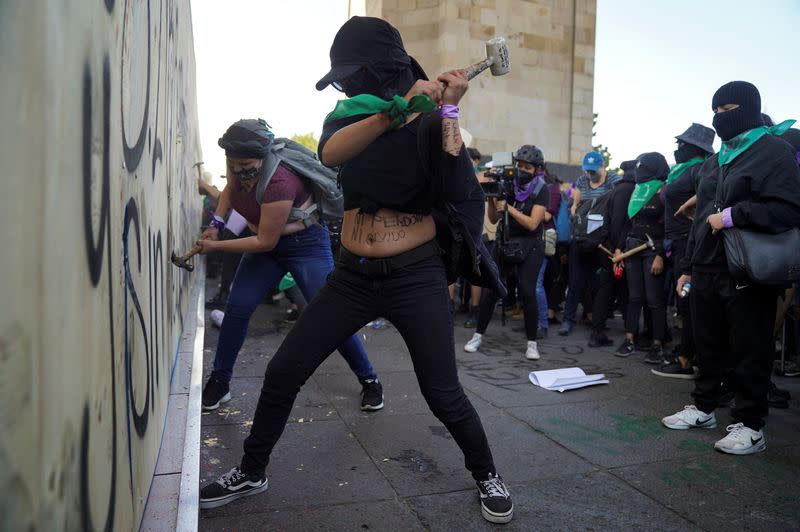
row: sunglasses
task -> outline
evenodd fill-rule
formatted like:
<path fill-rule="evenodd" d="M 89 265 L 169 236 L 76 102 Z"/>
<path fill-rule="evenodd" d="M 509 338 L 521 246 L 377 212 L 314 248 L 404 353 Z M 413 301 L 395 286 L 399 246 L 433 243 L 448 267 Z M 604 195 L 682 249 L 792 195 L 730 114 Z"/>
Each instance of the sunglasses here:
<path fill-rule="evenodd" d="M 379 79 L 368 66 L 364 66 L 346 78 L 332 82 L 331 84 L 335 89 L 345 93 L 351 92 L 355 92 L 365 87 L 374 87 L 379 83 Z"/>

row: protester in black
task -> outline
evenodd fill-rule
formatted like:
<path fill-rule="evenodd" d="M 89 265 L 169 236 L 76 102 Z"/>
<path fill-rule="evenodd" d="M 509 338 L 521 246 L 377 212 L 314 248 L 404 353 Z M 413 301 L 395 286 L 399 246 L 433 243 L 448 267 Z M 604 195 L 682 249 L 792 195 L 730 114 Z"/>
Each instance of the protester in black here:
<path fill-rule="evenodd" d="M 671 253 L 671 258 L 675 271 L 680 271 L 680 265 L 685 255 L 692 221 L 686 216 L 676 214 L 677 210 L 695 194 L 695 185 L 701 165 L 714 151 L 712 146 L 715 134 L 713 130 L 694 122 L 686 131 L 676 137 L 677 149 L 674 153 L 676 164 L 670 171 L 666 181 L 665 196 L 665 240 Z M 677 305 L 682 325 L 680 343 L 673 351 L 672 356 L 665 357 L 664 364 L 658 368 L 651 370 L 653 374 L 665 377 L 689 379 L 694 378 L 693 366 L 695 357 L 694 335 L 690 309 L 691 292 L 685 295 L 679 294 L 677 298 Z"/>
<path fill-rule="evenodd" d="M 627 280 L 629 301 L 625 321 L 625 338 L 615 354 L 622 357 L 630 356 L 634 351 L 634 336 L 637 330 L 642 309 L 645 303 L 650 310 L 652 322 L 653 343 L 645 358 L 646 363 L 660 364 L 663 360 L 663 342 L 665 337 L 666 315 L 663 286 L 664 282 L 663 277 L 665 254 L 663 243 L 664 233 L 664 212 L 663 183 L 669 173 L 669 167 L 664 156 L 656 152 L 649 152 L 638 156 L 635 172 L 636 184 L 628 205 L 628 215 L 631 221 L 631 225 L 626 241 L 624 251 L 629 251 L 649 242 L 654 246 L 625 259 L 625 269 Z"/>
<path fill-rule="evenodd" d="M 722 233 L 730 227 L 775 234 L 800 226 L 800 169 L 797 164 L 795 149 L 763 125 L 760 110 L 760 94 L 754 85 L 742 81 L 734 81 L 722 86 L 712 98 L 713 126 L 723 142 L 720 152 L 709 158 L 700 169 L 696 213 L 682 266 L 684 274 L 678 281 L 678 292 L 691 282 L 691 304 L 699 369 L 693 394 L 694 404 L 662 420 L 665 426 L 675 429 L 716 427 L 715 409 L 722 377 L 730 378 L 736 397 L 732 413 L 733 423 L 727 427 L 728 435 L 714 444 L 717 450 L 732 454 L 750 454 L 766 449 L 762 428 L 767 411 L 767 394 L 774 355 L 773 335 L 778 287 L 734 280 L 728 269 Z"/>
<path fill-rule="evenodd" d="M 299 389 L 337 345 L 373 318 L 383 316 L 392 322 L 406 342 L 424 398 L 464 453 L 465 464 L 477 482 L 484 519 L 501 523 L 510 521 L 514 512 L 511 498 L 501 478 L 497 475 L 487 438 L 478 415 L 460 385 L 456 369 L 452 323 L 446 277 L 432 215 L 435 197 L 444 197 L 456 203 L 468 201 L 478 183 L 459 133 L 457 104 L 468 88 L 465 71 L 450 71 L 439 76 L 438 81 L 428 81 L 420 66 L 406 53 L 398 31 L 382 19 L 354 16 L 339 29 L 331 49 L 331 71 L 316 85 L 319 90 L 332 83 L 357 102 L 388 105 L 386 112 L 360 114 L 339 120 L 326 120 L 318 151 L 323 164 L 339 167 L 345 207 L 340 255 L 327 283 L 304 311 L 268 365 L 249 437 L 245 440 L 242 464 L 201 490 L 201 507 L 214 507 L 266 489 L 265 471 L 272 449 L 282 433 Z M 437 140 L 437 150 L 423 159 L 418 139 L 425 127 L 433 128 L 426 135 Z M 406 112 L 411 99 L 425 107 L 432 101 L 441 105 L 437 115 Z M 477 186 L 477 233 L 480 238 L 484 198 Z M 439 176 L 444 189 L 433 195 Z"/>
<path fill-rule="evenodd" d="M 516 153 L 514 157 L 518 170 L 518 176 L 514 178 L 514 196 L 504 199 L 493 198 L 486 204 L 489 219 L 495 224 L 502 216 L 507 216 L 508 223 L 504 230 L 506 243 L 495 241 L 498 260 L 505 262 L 507 267 L 514 268 L 519 283 L 518 287 L 523 304 L 523 315 L 527 340 L 525 357 L 530 360 L 540 359 L 537 343 L 538 309 L 536 297 L 536 285 L 544 258 L 543 225 L 546 210 L 550 203 L 550 191 L 545 181 L 544 158 L 542 151 L 534 145 L 524 145 Z M 463 348 L 468 352 L 477 352 L 494 313 L 499 296 L 495 290 L 484 290 L 480 302 L 476 332 Z M 503 251 L 512 247 L 519 250 L 518 256 L 512 259 Z"/>
<path fill-rule="evenodd" d="M 605 333 L 606 320 L 612 315 L 612 308 L 616 295 L 622 301 L 623 305 L 627 305 L 627 288 L 625 279 L 616 278 L 614 272 L 614 265 L 606 253 L 601 252 L 594 278 L 596 294 L 593 300 L 592 315 L 592 330 L 588 343 L 589 347 L 606 347 L 612 345 L 612 341 Z M 618 255 L 622 253 L 630 228 L 630 219 L 628 215 L 628 207 L 630 199 L 635 187 L 635 172 L 636 160 L 622 162 L 620 167 L 624 172 L 621 180 L 617 182 L 612 190 L 607 212 L 608 236 L 603 243 L 604 247 Z"/>

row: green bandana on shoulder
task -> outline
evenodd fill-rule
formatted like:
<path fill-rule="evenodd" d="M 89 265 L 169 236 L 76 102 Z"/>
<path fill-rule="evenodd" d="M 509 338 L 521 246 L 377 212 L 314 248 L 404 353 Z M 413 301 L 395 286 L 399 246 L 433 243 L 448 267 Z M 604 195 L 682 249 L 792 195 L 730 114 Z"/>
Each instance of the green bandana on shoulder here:
<path fill-rule="evenodd" d="M 748 149 L 758 140 L 765 135 L 769 134 L 779 136 L 785 133 L 795 122 L 795 120 L 787 120 L 774 126 L 762 126 L 744 132 L 728 141 L 723 141 L 719 152 L 718 163 L 720 167 L 729 164 L 737 157 Z"/>
<path fill-rule="evenodd" d="M 633 192 L 629 201 L 628 210 L 629 219 L 631 219 L 640 211 L 643 206 L 647 204 L 650 200 L 659 190 L 664 185 L 663 181 L 656 179 L 644 183 L 636 184 Z"/>
<path fill-rule="evenodd" d="M 403 97 L 396 95 L 391 100 L 387 101 L 371 94 L 361 94 L 345 100 L 339 100 L 333 111 L 326 116 L 325 123 L 344 118 L 360 115 L 386 114 L 392 119 L 391 128 L 393 129 L 404 124 L 410 115 L 415 113 L 433 111 L 437 106 L 427 95 L 421 94 L 415 95 L 408 101 Z"/>
<path fill-rule="evenodd" d="M 668 185 L 675 181 L 689 168 L 695 165 L 700 164 L 704 162 L 705 158 L 698 156 L 684 162 L 674 165 L 670 171 L 666 180 L 666 184 Z"/>

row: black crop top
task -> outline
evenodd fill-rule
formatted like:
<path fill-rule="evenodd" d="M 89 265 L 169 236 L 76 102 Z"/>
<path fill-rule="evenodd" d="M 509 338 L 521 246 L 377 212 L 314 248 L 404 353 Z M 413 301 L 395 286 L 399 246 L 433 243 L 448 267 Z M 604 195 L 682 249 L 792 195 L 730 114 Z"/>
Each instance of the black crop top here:
<path fill-rule="evenodd" d="M 342 165 L 340 171 L 340 180 L 344 195 L 344 210 L 357 208 L 366 213 L 373 213 L 382 207 L 418 214 L 430 214 L 433 204 L 429 181 L 418 156 L 418 132 L 420 121 L 419 117 L 403 127 L 385 132 L 376 139 L 360 153 Z M 337 120 L 325 125 L 319 144 L 320 155 L 325 144 L 334 133 L 343 128 L 364 119 L 364 115 Z"/>
<path fill-rule="evenodd" d="M 437 175 L 444 175 L 447 182 L 445 198 L 454 201 L 466 199 L 475 194 L 475 187 L 477 183 L 471 163 L 465 149 L 458 157 L 447 154 L 441 148 L 441 120 L 427 113 L 418 117 L 403 127 L 385 132 L 354 157 L 340 166 L 340 182 L 343 190 L 345 210 L 358 209 L 369 214 L 377 212 L 381 207 L 415 214 L 430 214 L 436 201 L 436 195 L 430 181 L 429 170 Z M 366 114 L 333 121 L 324 125 L 318 148 L 320 156 L 326 143 L 336 131 L 369 117 Z M 422 146 L 430 139 L 430 160 L 426 166 L 421 159 L 419 135 L 423 135 Z"/>

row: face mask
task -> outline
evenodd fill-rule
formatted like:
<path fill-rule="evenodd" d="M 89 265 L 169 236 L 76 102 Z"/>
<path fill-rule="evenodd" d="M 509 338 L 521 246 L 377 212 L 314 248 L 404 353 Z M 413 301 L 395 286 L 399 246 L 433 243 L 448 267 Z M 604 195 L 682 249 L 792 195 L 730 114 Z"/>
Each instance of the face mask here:
<path fill-rule="evenodd" d="M 727 141 L 744 132 L 763 125 L 760 113 L 751 110 L 741 106 L 725 112 L 715 114 L 713 118 L 712 124 L 717 134 L 723 141 Z"/>
<path fill-rule="evenodd" d="M 589 178 L 592 183 L 599 183 L 601 179 L 601 175 L 597 172 L 593 172 L 589 171 L 591 172 L 587 172 L 587 174 Z"/>
<path fill-rule="evenodd" d="M 260 171 L 260 167 L 255 167 L 247 169 L 236 172 L 232 172 L 234 176 L 237 180 L 246 182 L 252 179 L 257 176 Z"/>
<path fill-rule="evenodd" d="M 681 143 L 678 148 L 678 149 L 674 151 L 674 156 L 676 163 L 682 163 L 688 161 L 693 158 L 703 153 L 701 149 L 691 144 L 685 143 Z"/>

